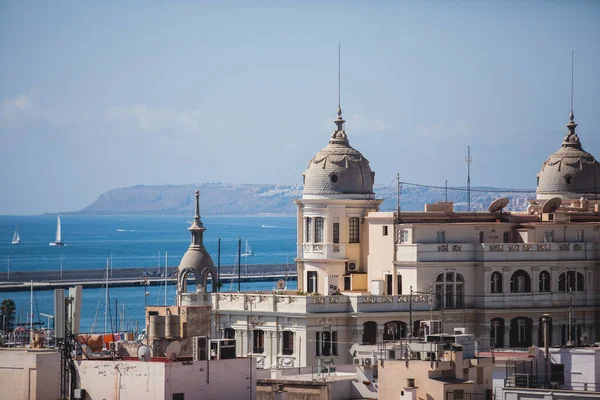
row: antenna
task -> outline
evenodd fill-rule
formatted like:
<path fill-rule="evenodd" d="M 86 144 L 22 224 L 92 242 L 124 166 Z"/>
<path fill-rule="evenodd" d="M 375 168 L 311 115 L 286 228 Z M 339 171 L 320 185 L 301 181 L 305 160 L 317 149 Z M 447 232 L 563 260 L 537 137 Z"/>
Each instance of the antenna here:
<path fill-rule="evenodd" d="M 145 345 L 141 345 L 138 349 L 137 353 L 139 360 L 143 362 L 147 362 L 150 361 L 151 357 L 151 351 L 149 347 Z"/>
<path fill-rule="evenodd" d="M 571 94 L 570 105 L 571 113 L 573 113 L 573 108 L 574 88 L 574 50 L 572 50 L 572 61 L 571 88 Z"/>
<path fill-rule="evenodd" d="M 181 344 L 178 340 L 171 342 L 167 347 L 165 351 L 165 354 L 166 358 L 173 362 L 174 360 L 175 362 L 181 350 Z"/>
<path fill-rule="evenodd" d="M 341 108 L 341 42 L 339 42 L 338 47 L 338 108 L 342 109 Z"/>
<path fill-rule="evenodd" d="M 397 179 L 396 177 L 397 183 L 397 208 L 396 213 L 397 211 L 397 218 L 396 218 L 398 223 L 400 222 L 400 218 L 401 206 L 400 200 L 402 192 L 402 184 L 400 180 L 399 173 L 397 173 Z"/>
<path fill-rule="evenodd" d="M 468 146 L 468 155 L 466 159 L 464 160 L 467 162 L 468 166 L 468 170 L 467 189 L 467 211 L 471 212 L 470 211 L 470 200 L 471 196 L 470 181 L 470 167 L 472 160 L 471 156 L 470 155 L 470 146 Z"/>

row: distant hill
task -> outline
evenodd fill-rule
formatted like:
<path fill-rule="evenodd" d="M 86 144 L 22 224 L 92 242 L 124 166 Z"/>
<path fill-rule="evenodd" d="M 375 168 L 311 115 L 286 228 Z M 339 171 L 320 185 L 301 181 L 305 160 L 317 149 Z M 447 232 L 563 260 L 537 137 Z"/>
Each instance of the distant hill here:
<path fill-rule="evenodd" d="M 303 185 L 271 184 L 246 184 L 204 183 L 202 184 L 150 186 L 143 185 L 116 189 L 105 192 L 94 202 L 85 208 L 71 214 L 94 215 L 192 215 L 194 211 L 194 193 L 197 188 L 201 191 L 201 214 L 206 215 L 245 215 L 260 214 L 295 215 L 296 209 L 293 199 L 301 197 Z M 524 210 L 527 206 L 527 199 L 534 197 L 534 193 L 504 193 L 505 189 L 486 187 L 476 187 L 471 194 L 471 211 L 486 211 L 488 206 L 494 199 L 501 197 L 509 197 L 511 201 L 508 208 L 512 210 Z M 404 185 L 401 197 L 401 206 L 404 211 L 422 211 L 424 204 L 445 201 L 445 189 L 409 186 Z M 383 198 L 382 211 L 394 210 L 396 206 L 396 184 L 386 187 L 376 185 L 375 190 L 378 198 Z M 448 200 L 455 202 L 455 210 L 466 211 L 466 190 L 448 190 Z"/>

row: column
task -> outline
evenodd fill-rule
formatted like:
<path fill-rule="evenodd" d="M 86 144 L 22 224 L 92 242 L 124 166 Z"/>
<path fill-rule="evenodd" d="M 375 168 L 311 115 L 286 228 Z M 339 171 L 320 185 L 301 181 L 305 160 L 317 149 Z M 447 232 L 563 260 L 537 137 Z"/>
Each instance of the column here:
<path fill-rule="evenodd" d="M 511 320 L 507 321 L 505 319 L 504 324 L 504 348 L 509 348 L 510 346 L 510 321 Z"/>

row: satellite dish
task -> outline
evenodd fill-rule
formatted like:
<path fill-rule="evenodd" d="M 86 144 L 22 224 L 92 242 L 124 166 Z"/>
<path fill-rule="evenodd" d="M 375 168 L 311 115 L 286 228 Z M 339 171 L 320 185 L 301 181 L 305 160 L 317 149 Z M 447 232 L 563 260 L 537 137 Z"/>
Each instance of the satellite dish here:
<path fill-rule="evenodd" d="M 279 279 L 276 283 L 276 288 L 280 290 L 284 289 L 285 287 L 285 281 L 283 279 Z"/>
<path fill-rule="evenodd" d="M 507 206 L 509 202 L 509 198 L 503 197 L 505 198 L 500 198 L 495 200 L 489 205 L 488 210 L 490 213 L 494 213 L 500 211 Z"/>
<path fill-rule="evenodd" d="M 137 353 L 140 361 L 146 362 L 150 361 L 151 357 L 152 357 L 150 348 L 149 347 L 145 345 L 141 345 L 138 349 Z"/>
<path fill-rule="evenodd" d="M 166 358 L 170 360 L 171 361 L 175 361 L 181 350 L 181 346 L 180 342 L 176 340 L 176 341 L 171 342 L 167 347 L 165 351 Z"/>
<path fill-rule="evenodd" d="M 561 205 L 562 203 L 562 199 L 558 197 L 548 199 L 542 206 L 541 212 L 544 213 L 552 213 L 556 211 Z"/>

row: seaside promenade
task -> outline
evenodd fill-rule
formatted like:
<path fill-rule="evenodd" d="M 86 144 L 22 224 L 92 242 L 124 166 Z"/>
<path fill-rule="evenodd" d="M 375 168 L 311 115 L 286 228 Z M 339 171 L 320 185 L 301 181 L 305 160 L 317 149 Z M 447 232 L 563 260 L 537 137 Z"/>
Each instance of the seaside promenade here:
<path fill-rule="evenodd" d="M 18 271 L 0 274 L 0 292 L 30 290 L 32 281 L 35 290 L 51 290 L 59 288 L 67 288 L 77 284 L 88 288 L 101 287 L 106 283 L 107 268 L 100 269 L 90 269 L 48 270 Z M 159 268 L 154 267 L 119 268 L 108 269 L 109 285 L 113 287 L 120 286 L 140 286 L 144 281 L 149 285 L 159 285 L 165 281 L 164 267 Z M 241 281 L 275 281 L 279 279 L 296 279 L 295 265 L 267 264 L 259 264 L 255 265 L 241 265 Z M 237 279 L 239 266 L 225 265 L 220 268 L 221 280 Z M 177 266 L 168 266 L 167 282 L 174 285 Z"/>

